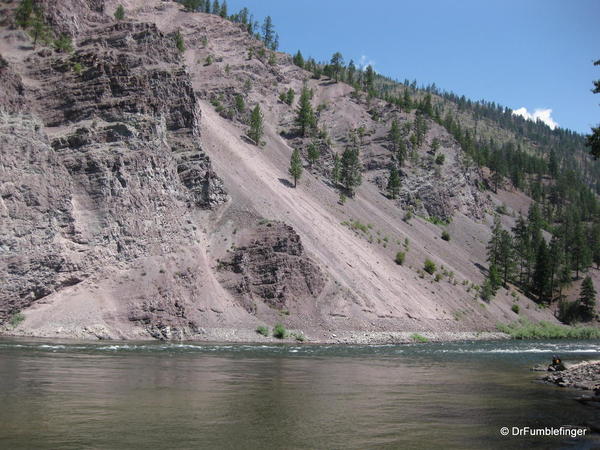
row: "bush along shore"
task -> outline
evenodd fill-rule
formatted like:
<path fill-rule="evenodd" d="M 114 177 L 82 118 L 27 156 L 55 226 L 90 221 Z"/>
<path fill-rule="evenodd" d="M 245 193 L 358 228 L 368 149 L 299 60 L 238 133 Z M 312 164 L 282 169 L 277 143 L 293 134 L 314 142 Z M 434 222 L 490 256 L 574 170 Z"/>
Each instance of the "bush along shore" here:
<path fill-rule="evenodd" d="M 508 334 L 512 339 L 600 339 L 600 328 L 579 326 L 572 326 L 553 324 L 548 322 L 542 321 L 534 323 L 526 319 L 522 319 L 510 324 L 500 324 L 496 326 L 500 332 Z"/>

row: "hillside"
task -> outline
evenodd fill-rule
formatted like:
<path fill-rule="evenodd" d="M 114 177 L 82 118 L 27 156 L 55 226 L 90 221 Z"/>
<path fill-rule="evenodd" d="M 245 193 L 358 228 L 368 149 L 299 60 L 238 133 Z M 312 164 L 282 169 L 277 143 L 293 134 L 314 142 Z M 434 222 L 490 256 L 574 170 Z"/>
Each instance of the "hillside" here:
<path fill-rule="evenodd" d="M 279 322 L 315 341 L 356 340 L 367 332 L 384 341 L 415 332 L 460 338 L 467 332 L 495 331 L 497 322 L 511 322 L 521 317 L 557 322 L 552 308 L 542 307 L 514 287 L 500 290 L 489 303 L 482 300 L 479 291 L 487 273 L 486 247 L 497 206 L 504 204 L 509 211 L 500 217 L 505 227 L 513 227 L 517 213 L 526 214 L 532 199 L 507 183 L 489 191 L 489 170 L 469 164 L 459 142 L 441 124 L 426 116 L 426 132 L 401 169 L 402 185 L 397 200 L 386 195 L 385 187 L 393 155 L 386 138 L 392 121 L 412 125 L 418 113 L 357 91 L 351 85 L 326 78 L 316 79 L 284 53 L 272 53 L 238 24 L 214 15 L 186 12 L 181 4 L 164 1 L 45 0 L 41 2 L 47 24 L 72 36 L 74 51 L 61 53 L 39 43 L 34 49 L 30 37 L 11 22 L 18 1 L 1 3 L 0 50 L 0 143 L 0 317 L 8 334 L 29 336 L 128 339 L 260 340 L 255 327 Z M 363 181 L 355 194 L 340 202 L 340 189 L 330 180 L 335 156 L 351 145 L 359 146 Z M 318 137 L 303 137 L 294 131 L 299 96 L 305 82 L 318 116 Z M 247 137 L 250 111 L 258 104 L 264 116 L 264 146 L 257 146 Z M 288 171 L 293 148 L 301 149 L 305 171 L 295 189 Z M 314 141 L 321 153 L 313 168 L 306 162 L 308 145 Z M 119 22 L 112 17 L 118 2 L 124 5 L 127 17 Z M 281 92 L 291 89 L 297 94 L 291 105 L 279 99 Z M 426 258 L 437 264 L 433 274 L 422 271 Z M 402 266 L 393 261 L 398 251 L 407 254 Z M 186 50 L 177 49 L 179 36 Z M 442 165 L 434 159 L 444 154 Z M 441 239 L 445 229 L 451 239 Z"/>

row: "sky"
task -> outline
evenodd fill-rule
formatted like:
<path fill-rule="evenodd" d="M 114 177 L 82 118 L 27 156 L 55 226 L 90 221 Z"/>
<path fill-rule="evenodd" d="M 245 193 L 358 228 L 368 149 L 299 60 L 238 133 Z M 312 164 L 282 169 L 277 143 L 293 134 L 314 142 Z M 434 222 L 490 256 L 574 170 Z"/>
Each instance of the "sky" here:
<path fill-rule="evenodd" d="M 435 83 L 437 87 L 476 100 L 484 99 L 509 107 L 525 116 L 544 120 L 552 127 L 556 125 L 584 133 L 600 122 L 600 95 L 591 94 L 592 81 L 600 78 L 600 66 L 592 66 L 600 57 L 600 0 L 381 0 L 377 1 L 331 0 L 227 0 L 230 14 L 246 6 L 261 23 L 265 16 L 270 15 L 280 38 L 280 51 L 295 53 L 299 48 L 305 57 L 311 56 L 320 61 L 328 60 L 335 51 L 341 52 L 346 62 L 371 64 L 378 73 L 403 81 L 416 79 L 419 86 Z"/>

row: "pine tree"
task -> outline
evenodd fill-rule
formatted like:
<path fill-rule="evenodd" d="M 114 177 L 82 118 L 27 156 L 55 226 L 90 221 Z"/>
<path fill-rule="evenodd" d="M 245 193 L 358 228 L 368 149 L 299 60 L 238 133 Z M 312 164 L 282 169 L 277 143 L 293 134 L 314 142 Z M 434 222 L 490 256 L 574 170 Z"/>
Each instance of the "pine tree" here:
<path fill-rule="evenodd" d="M 48 42 L 50 35 L 50 31 L 46 24 L 45 24 L 41 10 L 39 9 L 35 11 L 31 24 L 32 29 L 31 32 L 33 36 L 33 45 L 34 49 L 36 48 L 38 41 Z"/>
<path fill-rule="evenodd" d="M 350 196 L 354 196 L 355 189 L 362 183 L 362 179 L 361 170 L 362 168 L 359 156 L 358 140 L 354 134 L 351 138 L 351 144 L 347 146 L 342 155 L 341 161 L 340 180 L 342 184 L 347 190 Z"/>
<path fill-rule="evenodd" d="M 532 290 L 538 298 L 538 302 L 542 303 L 548 299 L 550 272 L 549 258 L 547 245 L 544 239 L 542 239 L 539 244 L 536 257 L 535 268 L 533 275 L 532 282 L 533 283 Z"/>
<path fill-rule="evenodd" d="M 591 264 L 591 257 L 590 252 L 581 221 L 577 221 L 574 231 L 571 251 L 572 261 L 572 269 L 576 271 L 576 279 L 579 279 L 579 272 L 588 268 Z"/>
<path fill-rule="evenodd" d="M 260 146 L 264 130 L 263 125 L 263 116 L 259 105 L 257 104 L 253 110 L 251 114 L 250 123 L 250 128 L 248 132 L 248 136 L 254 141 L 255 145 Z"/>
<path fill-rule="evenodd" d="M 515 267 L 512 237 L 508 231 L 502 230 L 500 234 L 500 239 L 497 256 L 498 265 L 501 271 L 502 279 L 504 286 L 507 287 L 508 283 L 512 277 Z"/>
<path fill-rule="evenodd" d="M 302 162 L 300 156 L 300 152 L 295 148 L 291 157 L 289 171 L 288 169 L 289 175 L 293 177 L 294 181 L 294 189 L 297 185 L 297 180 L 301 177 L 303 169 Z"/>
<path fill-rule="evenodd" d="M 301 92 L 299 103 L 299 107 L 297 116 L 296 120 L 296 124 L 300 127 L 300 133 L 304 138 L 316 125 L 316 118 L 311 103 L 312 94 L 308 87 L 304 86 Z"/>
<path fill-rule="evenodd" d="M 219 10 L 219 16 L 223 18 L 227 18 L 228 16 L 228 9 L 226 0 L 224 0 Z"/>
<path fill-rule="evenodd" d="M 274 26 L 272 20 L 270 16 L 267 16 L 264 20 L 262 27 L 262 39 L 266 47 L 272 50 L 276 50 L 278 48 L 274 45 L 276 41 L 276 34 L 274 30 Z"/>
<path fill-rule="evenodd" d="M 402 139 L 402 137 L 398 123 L 397 119 L 393 119 L 390 129 L 387 136 L 390 143 L 390 147 L 393 152 L 396 153 L 398 149 L 400 143 Z"/>
<path fill-rule="evenodd" d="M 339 81 L 342 73 L 344 63 L 342 54 L 339 52 L 337 52 L 333 54 L 333 55 L 330 62 L 332 73 L 337 83 Z"/>
<path fill-rule="evenodd" d="M 596 127 L 592 127 L 592 134 L 587 136 L 586 144 L 590 149 L 590 154 L 597 160 L 600 156 L 600 124 Z M 593 82 L 594 86 L 592 92 L 596 94 L 600 93 L 600 79 Z M 594 62 L 594 66 L 600 66 L 600 59 Z"/>
<path fill-rule="evenodd" d="M 371 65 L 368 65 L 365 71 L 365 79 L 366 87 L 369 92 L 374 90 L 374 82 L 375 74 L 373 69 Z"/>
<path fill-rule="evenodd" d="M 33 12 L 34 12 L 34 5 L 33 0 L 21 0 L 20 4 L 15 11 L 15 20 L 18 25 L 23 28 L 29 27 Z"/>
<path fill-rule="evenodd" d="M 340 156 L 336 153 L 334 153 L 333 160 L 333 166 L 331 174 L 332 181 L 335 183 L 339 183 L 340 181 L 341 169 L 341 161 Z"/>
<path fill-rule="evenodd" d="M 354 77 L 356 72 L 356 68 L 355 64 L 353 60 L 350 60 L 350 61 L 347 68 L 347 83 L 351 85 L 355 84 L 354 83 Z"/>
<path fill-rule="evenodd" d="M 395 165 L 392 165 L 390 172 L 386 189 L 390 198 L 396 199 L 399 194 L 401 182 L 400 178 L 399 173 Z"/>
<path fill-rule="evenodd" d="M 125 11 L 123 6 L 119 4 L 115 11 L 114 16 L 116 20 L 120 21 L 124 19 L 125 15 Z"/>
<path fill-rule="evenodd" d="M 594 315 L 594 310 L 596 302 L 596 292 L 591 277 L 587 276 L 582 283 L 580 292 L 579 303 L 579 309 L 580 315 L 583 320 L 589 320 L 593 319 Z"/>
<path fill-rule="evenodd" d="M 286 94 L 285 101 L 288 105 L 292 105 L 294 101 L 295 96 L 295 92 L 294 89 L 290 88 L 289 88 Z"/>
<path fill-rule="evenodd" d="M 294 55 L 293 59 L 293 63 L 297 66 L 303 68 L 305 64 L 304 59 L 302 54 L 299 49 L 295 55 Z"/>
<path fill-rule="evenodd" d="M 316 162 L 317 162 L 320 157 L 320 153 L 318 148 L 316 144 L 313 142 L 309 144 L 307 151 L 307 157 L 310 167 L 311 169 Z"/>
<path fill-rule="evenodd" d="M 499 260 L 500 247 L 501 243 L 502 235 L 502 228 L 499 214 L 494 216 L 494 223 L 490 239 L 486 248 L 487 250 L 487 259 L 490 266 L 497 265 Z"/>
<path fill-rule="evenodd" d="M 218 0 L 214 0 L 212 6 L 212 8 L 211 13 L 215 15 L 219 15 L 221 10 L 219 1 Z"/>

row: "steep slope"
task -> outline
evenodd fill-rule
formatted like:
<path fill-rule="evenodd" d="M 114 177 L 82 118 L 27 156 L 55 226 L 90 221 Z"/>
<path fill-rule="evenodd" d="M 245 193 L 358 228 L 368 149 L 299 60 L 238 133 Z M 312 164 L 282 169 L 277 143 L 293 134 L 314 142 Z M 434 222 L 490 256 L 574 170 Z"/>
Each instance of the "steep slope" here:
<path fill-rule="evenodd" d="M 70 17 L 64 29 L 74 34 L 77 49 L 71 56 L 32 48 L 21 32 L 4 27 L 1 51 L 8 65 L 0 70 L 0 86 L 14 86 L 16 73 L 21 76 L 25 101 L 12 100 L 3 120 L 1 205 L 3 242 L 0 266 L 4 288 L 0 309 L 5 320 L 21 309 L 26 319 L 9 333 L 43 336 L 95 336 L 105 338 L 135 338 L 249 339 L 256 324 L 281 322 L 321 341 L 358 332 L 469 331 L 493 330 L 497 322 L 517 319 L 511 307 L 516 298 L 503 293 L 488 305 L 479 300 L 475 284 L 481 283 L 490 218 L 496 199 L 478 190 L 481 174 L 463 164 L 460 148 L 442 127 L 430 122 L 424 143 L 405 166 L 401 199 L 392 201 L 381 193 L 391 156 L 384 139 L 392 117 L 404 123 L 414 118 L 380 101 L 363 98 L 343 83 L 309 80 L 309 74 L 291 63 L 289 55 L 278 53 L 274 65 L 267 55 L 247 58 L 250 47 L 259 56 L 263 45 L 231 22 L 209 15 L 185 12 L 176 2 L 126 2 L 128 20 L 116 24 L 111 18 L 114 2 L 73 2 L 68 5 L 52 5 L 52 23 Z M 297 189 L 291 187 L 286 173 L 293 146 L 306 151 L 307 140 L 294 136 L 294 108 L 278 100 L 280 91 L 291 87 L 298 93 L 306 79 L 313 92 L 313 104 L 320 107 L 319 123 L 330 138 L 322 141 L 320 162 L 311 170 L 307 169 Z M 365 180 L 355 196 L 342 205 L 329 178 L 333 155 L 345 147 L 350 130 L 362 129 L 361 154 Z M 245 137 L 248 108 L 260 103 L 265 119 L 265 147 L 256 147 Z M 554 320 L 552 315 L 516 293 L 523 316 Z M 437 168 L 428 152 L 435 137 L 447 162 Z M 424 218 L 449 220 L 450 242 L 441 239 L 441 229 Z M 437 280 L 421 270 L 426 257 L 439 267 Z M 180 31 L 187 46 L 182 58 L 175 46 L 175 32 Z M 31 111 L 44 123 L 37 125 L 18 114 Z M 402 267 L 393 262 L 397 251 L 408 252 Z M 244 99 L 246 112 L 233 109 L 237 95 Z M 408 206 L 420 216 L 404 221 Z M 21 177 L 29 170 L 45 177 Z M 31 201 L 31 192 L 38 197 L 44 192 L 43 201 Z M 83 68 L 79 74 L 71 69 L 75 63 Z"/>

